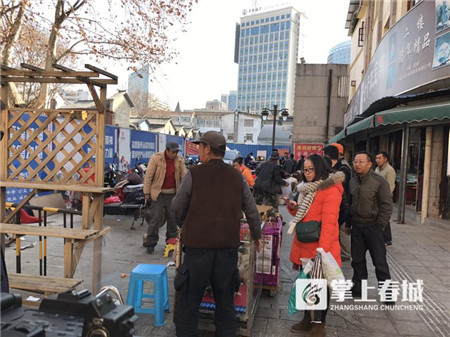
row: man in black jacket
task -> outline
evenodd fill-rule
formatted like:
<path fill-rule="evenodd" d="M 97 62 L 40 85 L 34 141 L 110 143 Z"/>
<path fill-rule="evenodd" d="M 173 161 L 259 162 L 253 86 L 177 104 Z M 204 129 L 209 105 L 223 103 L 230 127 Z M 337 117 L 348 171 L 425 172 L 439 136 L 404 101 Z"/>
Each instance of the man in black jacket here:
<path fill-rule="evenodd" d="M 392 199 L 388 183 L 384 178 L 377 174 L 371 169 L 372 165 L 371 155 L 366 152 L 358 152 L 355 157 L 353 162 L 355 171 L 357 175 L 350 181 L 351 207 L 351 245 L 352 265 L 354 273 L 352 280 L 354 284 L 352 290 L 353 297 L 361 296 L 361 281 L 368 278 L 366 255 L 368 249 L 375 267 L 375 272 L 378 282 L 380 283 L 391 279 L 390 273 L 386 258 L 386 250 L 383 232 L 385 227 L 389 221 L 393 210 Z"/>
<path fill-rule="evenodd" d="M 350 216 L 349 203 L 349 185 L 351 178 L 351 168 L 347 165 L 342 163 L 342 161 L 339 157 L 339 152 L 337 147 L 332 145 L 328 145 L 323 149 L 324 155 L 328 157 L 331 161 L 331 169 L 334 171 L 342 171 L 345 175 L 345 179 L 343 183 L 344 190 L 343 197 L 341 202 L 338 222 L 340 228 L 339 237 L 341 248 L 341 256 L 342 260 L 349 260 L 351 257 L 350 243 L 350 239 L 346 229 L 350 227 L 349 214 Z"/>
<path fill-rule="evenodd" d="M 256 204 L 261 205 L 269 205 L 278 210 L 278 205 L 277 194 L 281 194 L 281 186 L 289 186 L 288 182 L 281 178 L 281 168 L 277 163 L 279 159 L 279 155 L 278 151 L 273 151 L 268 161 L 264 162 L 259 168 L 259 172 L 255 181 L 254 190 L 255 188 L 255 198 Z"/>
<path fill-rule="evenodd" d="M 178 300 L 175 321 L 177 336 L 197 336 L 199 309 L 205 289 L 211 283 L 216 307 L 214 317 L 216 328 L 216 336 L 234 336 L 237 329 L 237 320 L 235 315 L 234 296 L 239 287 L 237 265 L 240 240 L 240 220 L 244 211 L 258 252 L 262 249 L 261 236 L 261 220 L 255 203 L 248 186 L 240 172 L 222 161 L 226 146 L 225 138 L 218 132 L 208 131 L 198 140 L 201 165 L 191 168 L 184 177 L 171 205 L 177 223 L 182 229 L 182 242 L 184 246 L 184 259 L 174 280 Z"/>

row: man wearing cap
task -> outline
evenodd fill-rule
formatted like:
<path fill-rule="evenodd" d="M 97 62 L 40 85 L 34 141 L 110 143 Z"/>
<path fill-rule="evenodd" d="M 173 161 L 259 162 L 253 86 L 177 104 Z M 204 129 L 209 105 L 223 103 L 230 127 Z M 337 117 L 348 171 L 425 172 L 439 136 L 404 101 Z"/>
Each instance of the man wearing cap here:
<path fill-rule="evenodd" d="M 186 170 L 183 158 L 178 154 L 179 146 L 176 142 L 168 142 L 164 151 L 156 153 L 150 158 L 144 180 L 144 184 L 143 188 L 146 202 L 151 199 L 148 222 L 147 240 L 146 244 L 148 253 L 152 254 L 159 239 L 159 230 L 167 219 L 166 241 L 172 238 L 177 238 L 177 227 L 172 216 L 171 207 L 171 203 L 180 185 L 181 179 L 186 175 Z"/>
<path fill-rule="evenodd" d="M 279 155 L 278 151 L 273 151 L 268 161 L 265 162 L 260 166 L 258 175 L 255 181 L 255 200 L 258 205 L 269 205 L 278 210 L 278 205 L 277 194 L 281 194 L 281 186 L 289 186 L 288 182 L 281 178 L 281 168 L 277 163 L 279 159 Z"/>
<path fill-rule="evenodd" d="M 333 143 L 329 145 L 335 146 L 338 150 L 339 154 L 339 162 L 344 165 L 348 166 L 349 168 L 351 167 L 349 163 L 344 159 L 344 149 L 343 145 L 342 145 L 338 143 Z"/>
<path fill-rule="evenodd" d="M 234 336 L 237 329 L 237 320 L 235 315 L 234 294 L 238 291 L 239 283 L 237 267 L 238 255 L 238 248 L 240 244 L 240 220 L 244 212 L 258 251 L 262 248 L 260 227 L 261 221 L 257 208 L 248 186 L 241 173 L 232 166 L 223 162 L 226 146 L 226 140 L 219 132 L 208 131 L 197 142 L 201 165 L 191 168 L 183 179 L 180 187 L 172 203 L 173 212 L 176 222 L 182 229 L 182 242 L 184 246 L 184 259 L 178 270 L 174 283 L 177 294 L 177 306 L 175 316 L 176 336 L 198 336 L 198 325 L 199 309 L 206 287 L 211 284 L 215 302 L 215 310 L 214 319 L 216 327 L 216 336 Z"/>

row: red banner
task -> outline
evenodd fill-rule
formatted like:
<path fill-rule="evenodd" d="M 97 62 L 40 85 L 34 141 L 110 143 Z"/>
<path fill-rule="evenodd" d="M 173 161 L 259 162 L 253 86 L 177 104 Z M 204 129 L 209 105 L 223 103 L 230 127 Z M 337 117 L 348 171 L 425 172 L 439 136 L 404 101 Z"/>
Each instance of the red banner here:
<path fill-rule="evenodd" d="M 299 160 L 302 155 L 306 158 L 310 155 L 315 153 L 321 155 L 323 155 L 323 144 L 295 144 L 294 147 L 295 151 L 294 152 L 295 160 Z"/>
<path fill-rule="evenodd" d="M 198 145 L 193 143 L 186 139 L 186 155 L 198 155 Z"/>

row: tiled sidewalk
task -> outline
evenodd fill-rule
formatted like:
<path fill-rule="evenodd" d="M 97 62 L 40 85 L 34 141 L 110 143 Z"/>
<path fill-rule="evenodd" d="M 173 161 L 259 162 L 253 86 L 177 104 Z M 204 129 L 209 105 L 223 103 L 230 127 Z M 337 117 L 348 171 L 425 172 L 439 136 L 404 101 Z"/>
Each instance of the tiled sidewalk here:
<path fill-rule="evenodd" d="M 411 222 L 407 224 L 398 224 L 391 222 L 393 234 L 393 247 L 388 249 L 388 261 L 393 279 L 399 281 L 406 279 L 410 282 L 420 279 L 424 280 L 424 311 L 362 310 L 330 310 L 327 319 L 326 331 L 328 337 L 341 336 L 349 337 L 358 336 L 390 337 L 399 336 L 408 336 L 439 337 L 450 336 L 450 231 L 438 228 L 420 225 Z M 112 227 L 112 231 L 105 236 L 103 246 L 102 279 L 101 285 L 115 285 L 126 299 L 129 273 L 139 263 L 165 264 L 170 260 L 162 257 L 164 247 L 161 239 L 153 255 L 148 255 L 142 245 L 142 237 L 146 230 L 146 224 L 142 227 L 138 225 L 135 230 L 130 230 L 132 216 L 107 215 L 104 219 L 104 224 Z M 252 332 L 252 336 L 300 336 L 289 333 L 290 326 L 302 318 L 301 313 L 291 316 L 288 312 L 288 301 L 293 281 L 296 276 L 288 259 L 292 238 L 284 234 L 282 244 L 281 279 L 281 290 L 273 297 L 269 297 L 267 293 L 263 293 L 260 299 Z M 154 327 L 152 315 L 140 315 L 138 322 L 138 336 L 175 336 L 172 314 L 166 313 L 166 325 L 162 328 Z M 48 275 L 61 276 L 63 263 L 63 240 L 49 240 Z M 92 243 L 86 246 L 77 269 L 75 277 L 86 280 L 79 288 L 91 289 L 92 265 Z M 37 246 L 23 251 L 23 273 L 37 274 L 39 270 L 36 262 Z M 6 253 L 7 264 L 10 272 L 15 272 L 15 248 L 7 248 Z M 173 287 L 174 267 L 169 267 L 169 275 L 170 301 L 173 306 Z M 369 285 L 375 285 L 376 281 L 371 262 L 368 255 Z M 344 262 L 342 268 L 346 279 L 351 279 L 352 273 L 350 262 Z M 281 211 L 287 223 L 291 218 L 286 211 Z M 52 217 L 49 225 L 58 224 L 58 217 Z M 200 332 L 200 336 L 214 336 L 212 332 Z M 160 237 L 164 239 L 165 227 L 162 227 Z M 25 238 L 32 242 L 37 238 Z M 352 304 L 348 300 L 344 304 Z M 332 300 L 331 304 L 338 304 Z M 283 232 L 287 230 L 285 225 Z"/>

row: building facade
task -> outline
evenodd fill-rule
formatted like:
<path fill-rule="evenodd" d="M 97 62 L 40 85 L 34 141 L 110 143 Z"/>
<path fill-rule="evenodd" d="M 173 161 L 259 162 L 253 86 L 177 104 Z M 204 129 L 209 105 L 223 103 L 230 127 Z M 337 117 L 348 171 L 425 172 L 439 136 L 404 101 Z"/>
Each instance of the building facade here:
<path fill-rule="evenodd" d="M 327 63 L 332 64 L 350 64 L 350 58 L 351 40 L 350 40 L 343 42 L 335 46 L 330 50 L 329 55 L 327 59 Z"/>
<path fill-rule="evenodd" d="M 302 144 L 324 144 L 333 136 L 341 131 L 344 121 L 344 115 L 348 99 L 348 66 L 343 64 L 297 64 L 297 77 L 296 81 L 294 118 L 293 125 L 292 142 Z"/>
<path fill-rule="evenodd" d="M 225 103 L 227 107 L 227 110 L 233 111 L 237 109 L 237 91 L 230 91 L 229 94 L 222 94 L 221 97 L 221 102 Z"/>
<path fill-rule="evenodd" d="M 222 101 L 217 100 L 213 100 L 211 101 L 207 101 L 205 106 L 206 110 L 217 110 L 221 111 L 228 110 L 227 107 L 227 103 L 225 103 Z"/>
<path fill-rule="evenodd" d="M 147 63 L 141 70 L 131 73 L 128 77 L 128 94 L 133 95 L 142 93 L 143 94 L 148 94 L 150 91 L 150 67 Z"/>
<path fill-rule="evenodd" d="M 422 223 L 436 223 L 439 219 L 450 219 L 449 151 L 450 117 L 450 39 L 450 21 L 447 15 L 442 15 L 443 1 L 409 1 L 405 0 L 389 1 L 350 1 L 346 24 L 352 39 L 351 48 L 349 104 L 344 117 L 344 130 L 329 142 L 340 141 L 345 145 L 347 156 L 352 157 L 355 152 L 362 150 L 375 154 L 379 151 L 389 152 L 391 165 L 398 171 L 393 200 L 398 202 L 398 221 L 403 222 L 407 213 L 412 214 Z M 440 222 L 450 228 L 450 221 Z"/>
<path fill-rule="evenodd" d="M 260 113 L 263 108 L 269 108 L 276 104 L 281 109 L 288 108 L 292 115 L 294 104 L 295 71 L 298 57 L 299 41 L 300 13 L 291 6 L 273 10 L 257 12 L 253 14 L 242 16 L 240 22 L 240 34 L 236 34 L 239 39 L 236 43 L 238 47 L 238 62 L 239 66 L 238 75 L 237 110 L 254 113 Z"/>

